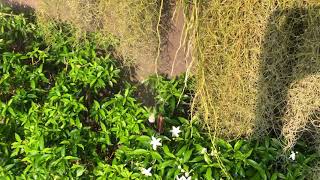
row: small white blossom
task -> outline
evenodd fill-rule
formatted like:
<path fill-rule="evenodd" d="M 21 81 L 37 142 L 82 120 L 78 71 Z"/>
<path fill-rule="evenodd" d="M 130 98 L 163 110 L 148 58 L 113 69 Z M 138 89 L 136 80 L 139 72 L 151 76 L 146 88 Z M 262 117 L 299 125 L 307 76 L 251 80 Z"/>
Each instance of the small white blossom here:
<path fill-rule="evenodd" d="M 183 176 L 179 177 L 177 175 L 176 180 L 191 180 L 191 176 L 187 177 Z"/>
<path fill-rule="evenodd" d="M 155 114 L 153 113 L 152 112 L 149 116 L 148 121 L 151 123 L 155 123 Z"/>
<path fill-rule="evenodd" d="M 218 154 L 218 151 L 216 149 L 211 151 L 210 156 L 214 156 Z"/>
<path fill-rule="evenodd" d="M 185 180 L 187 179 L 183 176 L 179 177 L 178 175 L 176 178 L 176 180 Z"/>
<path fill-rule="evenodd" d="M 142 168 L 141 171 L 141 173 L 146 176 L 152 176 L 151 171 L 152 167 L 147 168 L 149 169 Z"/>
<path fill-rule="evenodd" d="M 157 149 L 157 146 L 161 146 L 162 145 L 160 141 L 162 139 L 158 138 L 158 139 L 153 136 L 152 135 L 152 139 L 150 143 L 152 146 L 154 151 L 155 150 Z"/>
<path fill-rule="evenodd" d="M 201 154 L 203 154 L 207 153 L 207 148 L 203 148 L 201 151 Z"/>
<path fill-rule="evenodd" d="M 172 128 L 173 129 L 169 131 L 171 132 L 173 137 L 179 137 L 179 133 L 181 132 L 179 125 L 178 127 L 173 126 Z"/>
<path fill-rule="evenodd" d="M 176 176 L 176 180 L 190 180 L 193 178 L 191 177 L 189 172 L 184 170 L 184 169 L 182 169 L 183 171 L 180 172 L 184 172 L 184 175 L 180 176 L 182 177 Z"/>
<path fill-rule="evenodd" d="M 293 151 L 291 151 L 291 153 L 289 157 L 289 159 L 292 159 L 294 161 L 296 158 L 296 154 L 298 154 Z"/>

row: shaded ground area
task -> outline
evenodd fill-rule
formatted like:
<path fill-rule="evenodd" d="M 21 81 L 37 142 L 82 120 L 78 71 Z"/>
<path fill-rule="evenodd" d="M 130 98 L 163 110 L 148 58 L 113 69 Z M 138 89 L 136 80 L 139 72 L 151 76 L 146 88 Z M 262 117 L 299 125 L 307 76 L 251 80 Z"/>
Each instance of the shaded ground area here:
<path fill-rule="evenodd" d="M 169 29 L 164 36 L 162 44 L 160 57 L 158 61 L 158 73 L 161 74 L 167 75 L 170 77 L 178 75 L 186 71 L 187 68 L 191 61 L 190 51 L 188 54 L 185 48 L 180 46 L 180 42 L 183 35 L 184 19 L 184 15 L 183 10 L 184 9 L 180 8 L 176 10 L 176 16 L 172 23 L 168 22 L 170 25 Z M 142 60 L 137 62 L 133 78 L 140 81 L 145 79 L 149 76 L 155 73 L 155 60 Z M 40 0 L 0 0 L 0 2 L 10 4 L 14 7 L 23 8 L 35 8 L 35 9 L 39 6 Z M 170 17 L 166 19 L 170 22 Z M 140 51 L 143 53 L 143 50 Z"/>

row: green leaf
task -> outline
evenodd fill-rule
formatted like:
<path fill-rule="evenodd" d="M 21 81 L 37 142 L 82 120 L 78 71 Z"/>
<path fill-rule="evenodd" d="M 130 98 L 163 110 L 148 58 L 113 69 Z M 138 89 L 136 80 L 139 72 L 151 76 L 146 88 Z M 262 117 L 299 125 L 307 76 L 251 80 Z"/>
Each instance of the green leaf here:
<path fill-rule="evenodd" d="M 178 119 L 181 123 L 182 124 L 189 124 L 189 121 L 186 119 L 182 117 L 178 117 Z"/>
<path fill-rule="evenodd" d="M 171 97 L 169 103 L 170 101 L 170 109 L 172 113 L 174 110 L 176 105 L 176 101 L 174 97 Z"/>
<path fill-rule="evenodd" d="M 175 161 L 173 160 L 169 160 L 167 161 L 166 161 L 160 164 L 160 169 L 163 169 L 169 166 L 169 167 L 173 167 L 175 163 Z"/>
<path fill-rule="evenodd" d="M 176 156 L 180 157 L 186 150 L 188 147 L 189 146 L 185 145 L 176 153 Z"/>
<path fill-rule="evenodd" d="M 270 138 L 268 136 L 265 140 L 265 147 L 268 148 L 269 148 L 270 144 Z"/>
<path fill-rule="evenodd" d="M 129 94 L 129 89 L 125 89 L 125 93 L 124 94 L 126 98 Z"/>
<path fill-rule="evenodd" d="M 198 156 L 196 157 L 190 161 L 189 162 L 191 163 L 195 163 L 201 161 L 205 160 L 204 159 L 204 157 L 200 156 Z"/>
<path fill-rule="evenodd" d="M 279 173 L 273 173 L 270 179 L 271 180 L 277 180 L 278 174 Z"/>
<path fill-rule="evenodd" d="M 183 161 L 184 163 L 188 162 L 188 161 L 190 158 L 192 154 L 193 150 L 194 149 L 190 150 L 189 150 L 185 152 Z"/>
<path fill-rule="evenodd" d="M 212 172 L 211 168 L 207 168 L 206 175 L 205 173 L 205 178 L 208 180 L 212 180 L 213 179 L 212 176 Z"/>
<path fill-rule="evenodd" d="M 84 150 L 84 146 L 81 144 L 77 144 L 78 147 L 82 148 L 82 150 Z"/>
<path fill-rule="evenodd" d="M 107 132 L 106 125 L 105 127 L 104 123 L 100 122 L 100 125 L 103 132 Z"/>
<path fill-rule="evenodd" d="M 102 118 L 104 118 L 105 120 L 106 116 L 104 109 L 100 109 L 99 112 L 101 114 Z"/>
<path fill-rule="evenodd" d="M 211 158 L 207 155 L 209 154 L 204 154 L 204 158 L 206 163 L 209 164 L 213 163 L 212 162 Z"/>
<path fill-rule="evenodd" d="M 167 178 L 169 179 L 173 179 L 173 176 L 174 174 L 177 169 L 173 168 L 169 169 L 169 170 L 166 175 Z"/>
<path fill-rule="evenodd" d="M 64 159 L 67 160 L 79 160 L 79 158 L 77 157 L 69 156 L 65 156 Z"/>
<path fill-rule="evenodd" d="M 33 78 L 30 82 L 31 84 L 31 88 L 34 89 L 35 89 L 36 85 L 35 79 L 34 81 Z"/>
<path fill-rule="evenodd" d="M 135 155 L 147 154 L 149 152 L 147 150 L 143 149 L 137 149 L 129 153 Z"/>
<path fill-rule="evenodd" d="M 11 153 L 10 157 L 14 157 L 14 156 L 18 155 L 19 151 L 19 148 L 18 148 L 14 149 L 15 150 Z"/>
<path fill-rule="evenodd" d="M 10 107 L 8 107 L 8 110 L 10 114 L 14 117 L 16 116 L 16 114 L 12 108 Z"/>
<path fill-rule="evenodd" d="M 151 153 L 152 158 L 158 160 L 160 163 L 163 159 L 159 153 L 155 151 L 151 151 L 150 153 Z"/>
<path fill-rule="evenodd" d="M 39 144 L 39 149 L 42 150 L 44 149 L 44 140 L 43 136 L 40 136 L 38 144 Z"/>
<path fill-rule="evenodd" d="M 5 166 L 5 170 L 9 171 L 9 170 L 15 166 L 15 164 L 10 164 Z"/>
<path fill-rule="evenodd" d="M 60 144 L 64 144 L 69 145 L 71 143 L 67 140 L 62 140 L 64 141 L 60 142 Z"/>
<path fill-rule="evenodd" d="M 253 160 L 249 159 L 247 159 L 246 162 L 248 164 L 257 170 L 262 178 L 264 179 L 262 180 L 267 180 L 267 176 L 264 170 L 258 163 Z"/>
<path fill-rule="evenodd" d="M 279 173 L 277 174 L 279 178 L 284 179 L 286 179 L 285 175 L 281 173 Z"/>
<path fill-rule="evenodd" d="M 164 145 L 163 148 L 164 153 L 168 156 L 172 158 L 175 158 L 175 155 L 171 153 L 167 145 Z"/>
<path fill-rule="evenodd" d="M 239 142 L 238 140 L 234 146 L 234 150 L 236 151 L 240 149 L 243 143 L 242 139 L 241 141 L 240 139 Z"/>
<path fill-rule="evenodd" d="M 85 172 L 85 168 L 82 167 L 82 168 L 77 169 L 76 176 L 78 177 L 83 176 L 81 175 Z"/>
<path fill-rule="evenodd" d="M 244 154 L 244 158 L 246 158 L 250 157 L 253 151 L 253 149 L 250 149 L 249 151 Z"/>
<path fill-rule="evenodd" d="M 15 137 L 16 141 L 21 142 L 22 141 L 20 137 L 17 133 L 15 133 Z"/>
<path fill-rule="evenodd" d="M 10 78 L 10 74 L 6 74 L 2 76 L 0 80 L 0 86 L 9 76 Z"/>
<path fill-rule="evenodd" d="M 227 149 L 228 150 L 232 150 L 233 148 L 230 144 L 229 142 L 228 144 L 228 142 L 221 139 L 219 139 L 217 143 L 219 145 Z"/>

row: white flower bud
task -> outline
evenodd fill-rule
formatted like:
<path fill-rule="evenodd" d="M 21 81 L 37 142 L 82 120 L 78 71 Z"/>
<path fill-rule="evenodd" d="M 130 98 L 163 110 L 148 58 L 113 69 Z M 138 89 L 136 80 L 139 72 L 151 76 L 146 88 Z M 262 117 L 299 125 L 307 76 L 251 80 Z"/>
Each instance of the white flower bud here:
<path fill-rule="evenodd" d="M 153 113 L 151 113 L 148 120 L 150 123 L 155 123 L 155 114 Z"/>

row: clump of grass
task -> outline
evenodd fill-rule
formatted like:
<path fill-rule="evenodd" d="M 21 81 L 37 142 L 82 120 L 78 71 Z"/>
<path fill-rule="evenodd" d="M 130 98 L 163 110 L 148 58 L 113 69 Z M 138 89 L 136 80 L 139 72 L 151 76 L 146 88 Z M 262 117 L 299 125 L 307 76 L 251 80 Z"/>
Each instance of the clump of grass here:
<path fill-rule="evenodd" d="M 268 133 L 274 133 L 280 136 L 288 132 L 294 132 L 296 128 L 302 128 L 301 124 L 297 123 L 298 127 L 282 126 L 291 123 L 284 119 L 289 111 L 288 98 L 288 92 L 291 84 L 304 78 L 304 74 L 312 75 L 313 71 L 307 70 L 307 66 L 313 66 L 319 62 L 319 54 L 316 50 L 320 42 L 314 38 L 319 28 L 314 21 L 319 18 L 318 1 L 270 1 L 211 1 L 204 3 L 200 3 L 200 11 L 198 21 L 198 35 L 195 41 L 195 50 L 197 62 L 196 74 L 197 78 L 197 96 L 195 104 L 197 109 L 201 111 L 214 134 L 221 137 L 235 138 L 240 137 L 262 136 Z M 310 98 L 318 97 L 315 88 L 319 87 L 319 83 L 313 86 L 313 94 L 309 92 Z M 299 137 L 295 134 L 291 141 L 287 135 L 287 143 L 292 145 L 292 140 Z M 299 92 L 303 93 L 311 90 L 301 88 Z M 311 61 L 303 61 L 303 59 L 315 59 Z M 305 105 L 301 104 L 299 108 L 303 109 Z M 304 121 L 299 118 L 294 121 Z M 299 32 L 301 30 L 307 32 Z M 312 105 L 316 107 L 316 103 Z"/>
<path fill-rule="evenodd" d="M 268 123 L 269 127 L 271 126 L 272 132 L 285 137 L 286 141 L 285 143 L 286 149 L 292 148 L 297 140 L 303 132 L 308 131 L 306 125 L 313 121 L 309 116 L 320 107 L 316 100 L 312 101 L 307 101 L 319 98 L 317 90 L 320 86 L 319 81 L 316 80 L 320 69 L 319 53 L 317 52 L 320 45 L 319 40 L 319 16 L 320 18 L 319 6 L 308 3 L 304 4 L 296 4 L 290 7 L 276 9 L 270 17 L 263 45 L 262 60 L 260 67 L 259 96 L 257 107 L 258 107 L 258 117 Z"/>
<path fill-rule="evenodd" d="M 198 80 L 199 108 L 207 117 L 208 122 L 216 135 L 232 138 L 249 135 L 253 132 L 255 117 L 255 106 L 257 94 L 257 87 L 256 83 L 259 78 L 258 67 L 259 69 L 259 57 L 261 41 L 262 41 L 264 28 L 267 21 L 266 17 L 272 10 L 272 3 L 256 4 L 256 5 L 251 2 L 233 2 L 211 1 L 206 4 L 202 4 L 201 8 L 202 12 L 199 18 L 199 27 L 198 54 L 199 52 L 197 71 Z"/>
<path fill-rule="evenodd" d="M 302 136 L 303 132 L 310 131 L 313 137 L 315 137 L 317 143 L 320 131 L 319 127 L 319 122 L 320 118 L 319 114 L 320 100 L 320 73 L 317 75 L 311 75 L 296 82 L 291 85 L 288 95 L 288 107 L 284 117 L 284 123 L 282 131 L 283 135 L 287 141 L 286 147 L 284 148 L 288 149 L 292 148 L 296 143 L 298 138 Z"/>
<path fill-rule="evenodd" d="M 201 114 L 211 134 L 211 139 L 218 137 L 226 137 L 230 139 L 235 139 L 241 137 L 260 138 L 270 133 L 279 137 L 284 137 L 284 149 L 287 150 L 293 147 L 299 138 L 305 134 L 310 134 L 306 138 L 306 143 L 310 140 L 315 144 L 319 144 L 319 91 L 320 87 L 319 76 L 320 67 L 319 52 L 319 16 L 319 1 L 249 1 L 244 2 L 226 1 L 208 1 L 204 3 L 198 2 L 198 6 L 192 6 L 199 9 L 196 22 L 191 22 L 197 30 L 193 43 L 193 57 L 196 62 L 196 95 L 193 108 Z M 221 169 L 225 170 L 222 163 L 220 163 Z M 218 155 L 217 159 L 222 160 Z M 310 138 L 311 133 L 314 137 Z"/>
<path fill-rule="evenodd" d="M 299 38 L 300 44 L 297 44 L 296 51 L 293 55 L 296 61 L 292 70 L 294 74 L 292 82 L 290 83 L 287 95 L 287 108 L 285 109 L 282 133 L 287 141 L 286 148 L 288 149 L 294 146 L 297 140 L 304 132 L 308 131 L 312 132 L 313 135 L 318 137 L 320 131 L 319 127 L 320 115 L 319 117 L 320 105 L 320 58 L 319 54 L 320 44 L 320 2 L 317 6 L 311 6 L 301 9 L 303 16 L 300 18 L 304 25 L 304 30 Z"/>

